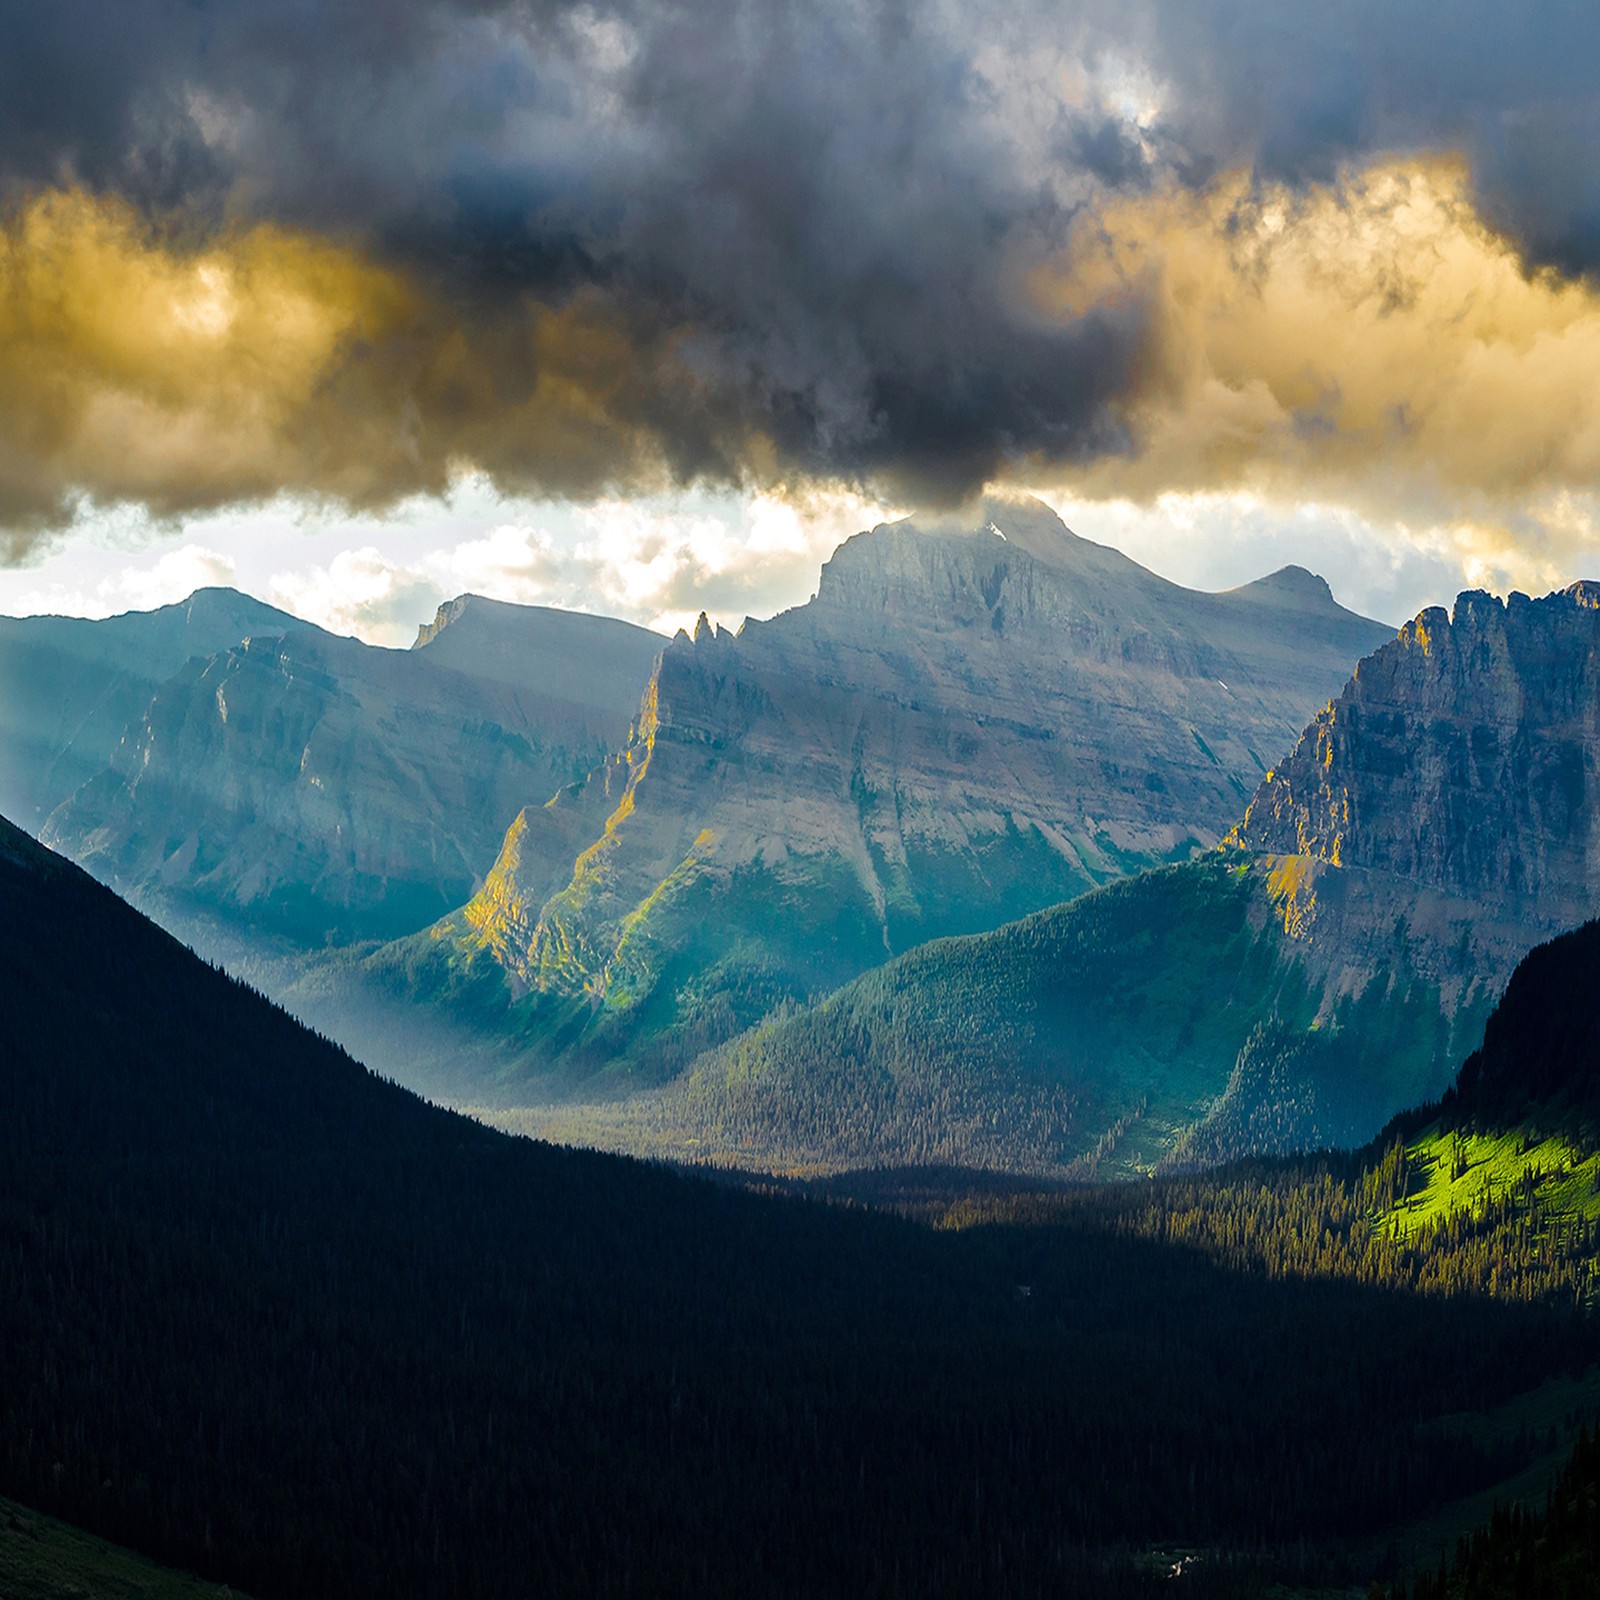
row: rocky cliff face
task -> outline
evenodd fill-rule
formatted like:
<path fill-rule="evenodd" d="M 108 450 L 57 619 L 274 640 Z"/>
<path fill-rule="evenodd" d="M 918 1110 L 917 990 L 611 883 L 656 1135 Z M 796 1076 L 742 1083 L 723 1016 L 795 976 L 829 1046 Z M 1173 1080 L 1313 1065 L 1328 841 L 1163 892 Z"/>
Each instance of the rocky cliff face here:
<path fill-rule="evenodd" d="M 493 860 L 506 826 L 522 807 L 579 778 L 623 737 L 661 639 L 626 624 L 469 599 L 455 604 L 422 648 L 391 652 L 306 630 L 252 640 L 232 650 L 193 660 L 154 694 L 115 752 L 110 765 L 49 817 L 43 837 L 161 915 L 203 910 L 251 935 L 267 931 L 313 947 L 360 937 L 393 937 L 425 925 L 471 894 Z"/>
<path fill-rule="evenodd" d="M 1479 919 L 1509 921 L 1534 936 L 1574 925 L 1600 909 L 1600 585 L 1581 583 L 1536 601 L 1515 593 L 1507 603 L 1481 592 L 1463 593 L 1450 614 L 1437 607 L 1423 612 L 1361 666 L 1344 692 L 1310 725 L 1290 756 L 1261 784 L 1234 836 L 1245 849 L 1305 861 L 1308 885 L 1328 880 L 1327 867 L 1353 870 L 1461 902 Z M 1314 887 L 1298 896 L 1307 919 L 1317 917 Z"/>
<path fill-rule="evenodd" d="M 444 992 L 425 970 L 430 945 L 440 971 L 489 961 L 505 976 L 507 996 L 580 998 L 594 1011 L 587 1037 L 596 1058 L 629 1055 L 643 1033 L 727 1034 L 780 1000 L 804 998 L 929 937 L 983 929 L 1155 862 L 1179 859 L 1218 841 L 1265 770 L 1363 655 L 1391 631 L 1337 606 L 1323 581 L 1295 568 L 1228 594 L 1198 594 L 1165 582 L 1119 554 L 1075 537 L 1038 502 L 994 502 L 976 527 L 904 522 L 855 537 L 834 554 L 809 605 L 731 634 L 704 624 L 665 649 L 625 754 L 609 771 L 614 807 L 573 861 L 568 882 L 545 899 L 522 876 L 532 834 L 525 818 L 484 895 L 397 959 L 421 993 Z M 533 879 L 548 873 L 549 855 L 534 850 Z"/>

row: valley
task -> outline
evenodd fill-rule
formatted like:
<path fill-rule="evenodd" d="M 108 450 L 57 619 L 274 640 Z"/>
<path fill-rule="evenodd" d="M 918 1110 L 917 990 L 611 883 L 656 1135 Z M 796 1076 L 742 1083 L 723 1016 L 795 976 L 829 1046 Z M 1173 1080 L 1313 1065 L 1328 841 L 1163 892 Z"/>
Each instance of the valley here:
<path fill-rule="evenodd" d="M 0 1290 L 13 1365 L 0 1414 L 0 1492 L 61 1521 L 17 1581 L 81 1569 L 121 1583 L 121 1543 L 191 1583 L 224 1582 L 256 1594 L 525 1593 L 529 1583 L 603 1593 L 1016 1594 L 1154 1595 L 1176 1562 L 1197 1596 L 1323 1595 L 1438 1581 L 1436 1560 L 1508 1496 L 1527 1506 L 1588 1470 L 1584 1426 L 1600 1399 L 1592 1307 L 1600 1264 L 1600 1128 L 1588 994 L 1600 948 L 1587 915 L 1596 613 L 1584 588 L 1506 607 L 1469 595 L 1379 643 L 1225 826 L 1197 824 L 1180 861 L 1119 868 L 1061 903 L 870 962 L 892 924 L 830 947 L 814 884 L 775 922 L 761 852 L 739 870 L 673 868 L 606 940 L 642 840 L 677 838 L 650 809 L 655 754 L 748 770 L 744 733 L 682 736 L 667 663 L 737 647 L 709 636 L 661 648 L 627 744 L 533 807 L 519 797 L 620 716 L 626 673 L 546 692 L 540 740 L 506 741 L 529 637 L 568 623 L 461 601 L 408 653 L 291 631 L 191 659 L 154 691 L 112 766 L 56 808 L 45 834 L 97 815 L 86 864 L 280 965 L 308 1010 L 378 984 L 411 1061 L 447 1059 L 468 1118 L 425 1104 L 190 953 L 69 863 L 15 829 L 0 828 L 0 915 L 30 935 L 0 947 L 11 1024 L 0 1053 Z M 517 819 L 468 907 L 395 944 L 360 937 L 362 903 L 415 917 L 371 858 L 339 859 L 314 804 L 319 787 L 367 849 L 514 804 Z M 321 840 L 324 894 L 281 921 L 280 840 Z M 139 852 L 162 772 L 186 777 L 163 810 L 226 848 Z M 794 949 L 839 962 L 866 968 L 817 1000 L 797 985 Z M 429 991 L 430 960 L 458 934 L 480 950 Z M 708 789 L 755 812 L 747 770 Z M 604 994 L 561 984 L 599 961 Z"/>
<path fill-rule="evenodd" d="M 1458 1526 L 1496 1485 L 1545 1483 L 1591 1399 L 1561 1379 L 1597 1357 L 1590 1317 L 1596 1224 L 1532 1182 L 1411 1231 L 1390 1227 L 1423 1176 L 1402 1128 L 1363 1151 L 1124 1185 L 956 1202 L 930 1227 L 874 1211 L 764 1196 L 620 1160 L 503 1138 L 386 1084 L 190 954 L 63 860 L 0 828 L 0 914 L 32 935 L 0 951 L 0 994 L 46 1002 L 16 1009 L 0 1057 L 0 1293 L 11 1360 L 0 1377 L 0 1489 L 45 1512 L 250 1593 L 526 1592 L 528 1582 L 662 1593 L 776 1593 L 797 1576 L 809 1592 L 1150 1594 L 1162 1579 L 1140 1552 L 1196 1553 L 1195 1593 L 1236 1595 L 1357 1586 L 1433 1530 Z M 1418 1116 L 1437 1133 L 1489 1127 L 1491 1093 L 1516 1096 L 1526 1028 L 1550 1028 L 1545 993 L 1592 982 L 1594 931 L 1550 945 L 1513 985 L 1456 1097 Z M 1525 1083 L 1533 1116 L 1557 1065 Z"/>

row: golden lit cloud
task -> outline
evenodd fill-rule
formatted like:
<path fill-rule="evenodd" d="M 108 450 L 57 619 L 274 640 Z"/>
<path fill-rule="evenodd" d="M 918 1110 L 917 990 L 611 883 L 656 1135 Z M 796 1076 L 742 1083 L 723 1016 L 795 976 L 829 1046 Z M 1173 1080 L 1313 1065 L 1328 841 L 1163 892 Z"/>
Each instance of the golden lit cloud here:
<path fill-rule="evenodd" d="M 1123 297 L 1143 302 L 1150 318 L 1134 387 L 1121 408 L 1133 441 L 1129 453 L 1099 458 L 1070 476 L 1071 493 L 1092 498 L 1146 501 L 1175 492 L 1242 490 L 1284 501 L 1322 500 L 1435 531 L 1442 525 L 1488 574 L 1502 567 L 1507 545 L 1548 544 L 1536 566 L 1594 541 L 1591 498 L 1600 488 L 1600 301 L 1589 285 L 1524 269 L 1514 249 L 1482 221 L 1467 197 L 1467 173 L 1457 160 L 1390 162 L 1298 195 L 1231 175 L 1202 193 L 1176 192 L 1111 202 L 1081 232 L 1071 259 L 1035 276 L 1031 288 L 1044 308 L 1060 316 Z"/>
<path fill-rule="evenodd" d="M 230 233 L 195 252 L 165 244 L 123 203 L 73 190 L 37 195 L 0 230 L 0 518 L 17 556 L 39 528 L 62 522 L 74 497 L 138 501 L 161 516 L 291 492 L 333 496 L 352 505 L 380 505 L 417 490 L 440 490 L 464 464 L 480 465 L 510 486 L 568 493 L 662 482 L 667 455 L 654 420 L 666 414 L 692 440 L 698 406 L 670 338 L 640 339 L 594 290 L 554 308 L 524 299 L 480 319 L 453 312 L 400 274 L 335 243 L 265 225 Z"/>
<path fill-rule="evenodd" d="M 0 227 L 0 520 L 13 557 L 70 514 L 76 495 L 177 515 L 289 493 L 379 509 L 477 468 L 506 491 L 598 501 L 704 476 L 802 497 L 814 491 L 716 371 L 704 330 L 650 323 L 593 285 L 556 303 L 504 295 L 485 305 L 448 301 L 425 281 L 342 243 L 265 224 L 228 231 L 197 250 L 168 243 L 123 202 L 66 189 L 33 196 Z M 1144 331 L 1130 383 L 1115 403 L 1129 447 L 1076 462 L 1025 458 L 1011 479 L 1078 503 L 1176 506 L 1179 496 L 1243 495 L 1260 504 L 1346 507 L 1431 551 L 1448 545 L 1460 570 L 1495 586 L 1550 583 L 1586 563 L 1600 523 L 1600 297 L 1589 284 L 1525 270 L 1515 249 L 1475 211 L 1462 163 L 1440 157 L 1381 163 L 1327 186 L 1291 191 L 1228 175 L 1200 193 L 1175 188 L 1109 199 L 1080 222 L 1072 251 L 1027 279 L 1032 317 L 1053 325 L 1121 306 L 1139 307 Z M 693 566 L 720 574 L 720 555 Z"/>

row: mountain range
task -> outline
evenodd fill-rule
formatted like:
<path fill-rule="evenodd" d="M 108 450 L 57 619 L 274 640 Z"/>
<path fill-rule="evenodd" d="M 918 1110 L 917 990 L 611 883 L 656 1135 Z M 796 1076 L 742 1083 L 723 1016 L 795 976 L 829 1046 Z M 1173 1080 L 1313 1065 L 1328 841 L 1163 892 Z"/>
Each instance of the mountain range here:
<path fill-rule="evenodd" d="M 863 976 L 817 1005 L 772 1020 L 704 1056 L 667 1092 L 612 1107 L 511 1117 L 512 1124 L 660 1154 L 707 1155 L 764 1167 L 820 1169 L 934 1161 L 1090 1176 L 1120 1176 L 1256 1153 L 1362 1143 L 1399 1110 L 1437 1097 L 1478 1039 L 1484 1018 L 1520 957 L 1537 942 L 1600 911 L 1600 615 L 1591 584 L 1534 600 L 1464 593 L 1451 614 L 1431 607 L 1369 658 L 1261 785 L 1222 849 L 1194 863 L 1148 872 L 980 936 L 931 943 Z"/>
<path fill-rule="evenodd" d="M 1440 1093 L 1522 953 L 1600 909 L 1595 810 L 1598 589 L 1585 583 L 1539 601 L 1465 593 L 1452 614 L 1431 607 L 1394 636 L 1336 606 L 1322 581 L 1294 568 L 1219 596 L 1186 592 L 1068 531 L 1038 503 L 993 501 L 965 520 L 886 524 L 841 546 L 808 604 L 732 635 L 706 624 L 671 641 L 619 622 L 462 596 L 398 652 L 332 636 L 227 590 L 103 623 L 27 618 L 0 629 L 13 746 L 6 779 L 45 837 L 215 955 L 299 952 L 278 981 L 299 1011 L 388 1070 L 531 1129 L 631 1150 L 819 1170 L 919 1161 L 1111 1176 L 1368 1138 L 1390 1115 Z"/>
<path fill-rule="evenodd" d="M 122 686 L 92 727 L 57 718 L 34 735 L 36 745 L 63 747 L 56 768 L 80 782 L 43 817 L 40 835 L 205 948 L 247 956 L 270 940 L 309 949 L 412 932 L 457 904 L 480 883 L 509 817 L 587 772 L 624 736 L 662 638 L 623 622 L 466 596 L 447 604 L 409 652 L 381 649 L 314 629 L 219 591 L 207 603 L 251 629 L 247 638 L 190 634 L 163 657 L 148 641 L 165 617 L 117 619 L 165 680 Z M 18 648 L 16 677 L 31 677 L 34 658 Z M 106 668 L 92 658 L 79 678 L 94 683 Z"/>
<path fill-rule="evenodd" d="M 663 650 L 626 746 L 579 784 L 516 817 L 478 894 L 432 927 L 293 993 L 294 1004 L 347 1043 L 446 1093 L 614 1092 L 669 1078 L 699 1054 L 783 1008 L 807 1002 L 898 952 L 941 936 L 984 930 L 1127 874 L 1212 847 L 1236 820 L 1261 776 L 1365 654 L 1393 631 L 1338 607 L 1323 580 L 1295 567 L 1222 595 L 1187 591 L 1070 532 L 1037 501 L 993 501 L 965 519 L 902 521 L 851 538 L 825 566 L 812 602 L 733 634 L 705 623 Z M 417 1027 L 417 1015 L 470 1023 L 484 1051 Z"/>

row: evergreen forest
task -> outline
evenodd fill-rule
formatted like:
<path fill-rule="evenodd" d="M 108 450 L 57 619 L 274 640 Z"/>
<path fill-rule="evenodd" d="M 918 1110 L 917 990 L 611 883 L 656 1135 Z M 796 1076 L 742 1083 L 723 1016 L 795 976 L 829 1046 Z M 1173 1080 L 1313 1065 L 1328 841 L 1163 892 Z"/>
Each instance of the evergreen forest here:
<path fill-rule="evenodd" d="M 0 842 L 0 914 L 28 936 L 4 943 L 0 1102 L 0 1493 L 162 1562 L 259 1597 L 457 1594 L 1018 1595 L 1158 1592 L 1177 1550 L 1189 1593 L 1241 1594 L 1276 1583 L 1361 1582 L 1393 1563 L 1397 1531 L 1473 1502 L 1567 1447 L 1527 1423 L 1527 1397 L 1557 1386 L 1579 1398 L 1597 1352 L 1589 1306 L 1596 1223 L 1583 1208 L 1547 1216 L 1542 1178 L 1433 1218 L 1409 1216 L 1447 1134 L 1399 1127 L 1365 1154 L 1252 1165 L 1119 1187 L 1010 1194 L 954 1175 L 914 1217 L 832 1196 L 797 1197 L 499 1135 L 385 1083 L 168 938 L 77 870 L 9 830 Z"/>

